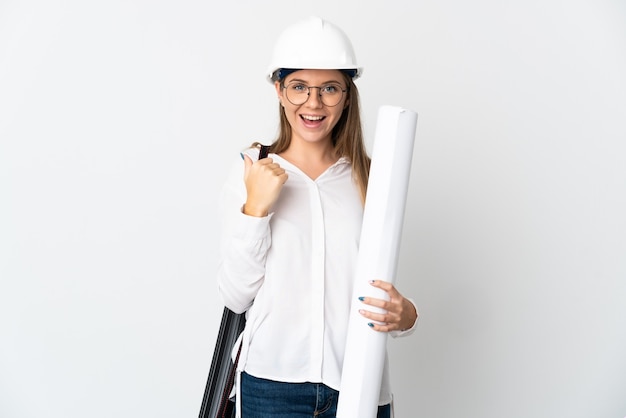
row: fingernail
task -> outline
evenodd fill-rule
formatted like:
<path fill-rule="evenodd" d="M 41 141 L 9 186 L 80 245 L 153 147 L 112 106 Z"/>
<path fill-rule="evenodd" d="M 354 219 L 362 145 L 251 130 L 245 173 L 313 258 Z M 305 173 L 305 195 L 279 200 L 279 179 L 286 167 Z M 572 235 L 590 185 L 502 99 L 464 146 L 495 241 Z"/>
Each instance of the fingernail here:
<path fill-rule="evenodd" d="M 361 296 L 357 298 L 361 301 L 364 301 L 365 298 L 362 296 Z"/>
<path fill-rule="evenodd" d="M 369 280 L 369 283 L 372 284 L 376 281 L 374 280 Z"/>
<path fill-rule="evenodd" d="M 240 153 L 240 155 L 242 159 L 243 160 L 244 160 L 244 156 L 243 153 Z"/>
<path fill-rule="evenodd" d="M 372 328 L 374 327 L 374 324 L 370 322 L 369 324 L 368 322 L 368 326 Z"/>

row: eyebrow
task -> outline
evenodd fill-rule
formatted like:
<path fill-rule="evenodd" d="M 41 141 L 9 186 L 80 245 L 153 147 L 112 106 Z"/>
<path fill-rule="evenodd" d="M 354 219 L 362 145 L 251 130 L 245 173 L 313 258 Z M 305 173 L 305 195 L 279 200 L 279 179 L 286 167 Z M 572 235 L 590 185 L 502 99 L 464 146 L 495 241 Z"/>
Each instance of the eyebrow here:
<path fill-rule="evenodd" d="M 343 86 L 342 83 L 336 80 L 331 80 L 323 82 L 320 84 L 322 85 L 334 83 L 332 84 L 338 84 Z M 309 84 L 307 81 L 300 79 L 295 78 L 291 80 L 290 79 L 289 83 L 294 82 L 300 82 L 308 85 Z"/>

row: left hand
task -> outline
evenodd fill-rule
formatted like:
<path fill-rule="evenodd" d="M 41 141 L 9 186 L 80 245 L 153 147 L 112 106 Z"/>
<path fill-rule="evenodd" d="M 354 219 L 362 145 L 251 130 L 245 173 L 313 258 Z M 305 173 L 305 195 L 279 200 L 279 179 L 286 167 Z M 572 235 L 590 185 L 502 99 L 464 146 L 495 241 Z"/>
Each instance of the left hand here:
<path fill-rule="evenodd" d="M 396 288 L 391 283 L 379 280 L 374 280 L 370 284 L 385 291 L 390 297 L 390 301 L 368 297 L 361 298 L 364 304 L 380 308 L 386 311 L 386 313 L 376 313 L 360 308 L 359 313 L 365 317 L 372 320 L 371 325 L 372 329 L 382 332 L 396 331 L 403 331 L 413 327 L 418 317 L 415 307 L 408 299 L 404 298 Z"/>

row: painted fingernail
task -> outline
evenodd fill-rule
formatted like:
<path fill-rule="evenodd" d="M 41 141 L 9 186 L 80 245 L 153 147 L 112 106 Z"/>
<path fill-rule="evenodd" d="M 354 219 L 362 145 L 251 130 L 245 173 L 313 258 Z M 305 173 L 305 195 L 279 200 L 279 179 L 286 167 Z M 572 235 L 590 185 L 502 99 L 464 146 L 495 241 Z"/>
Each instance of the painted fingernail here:
<path fill-rule="evenodd" d="M 357 298 L 361 301 L 364 301 L 365 297 L 361 296 Z"/>
<path fill-rule="evenodd" d="M 243 153 L 240 153 L 240 155 L 242 159 L 243 160 L 244 160 L 244 156 Z"/>
<path fill-rule="evenodd" d="M 376 281 L 374 280 L 369 280 L 369 283 L 372 284 Z"/>
<path fill-rule="evenodd" d="M 372 328 L 374 327 L 374 324 L 370 322 L 369 324 L 368 322 L 368 326 Z"/>

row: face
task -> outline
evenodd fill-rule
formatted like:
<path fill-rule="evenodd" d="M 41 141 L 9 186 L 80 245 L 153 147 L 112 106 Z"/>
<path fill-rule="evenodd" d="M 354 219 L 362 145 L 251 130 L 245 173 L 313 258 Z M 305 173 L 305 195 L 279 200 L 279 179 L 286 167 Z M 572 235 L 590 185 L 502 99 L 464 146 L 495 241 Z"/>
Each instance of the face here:
<path fill-rule="evenodd" d="M 303 104 L 295 105 L 288 100 L 285 89 L 281 87 L 281 83 L 276 82 L 275 86 L 277 93 L 285 112 L 286 117 L 292 129 L 292 141 L 319 142 L 330 142 L 332 132 L 347 104 L 347 92 L 343 93 L 341 100 L 334 106 L 327 106 L 322 102 L 319 88 L 309 89 L 309 96 Z M 316 86 L 339 85 L 341 89 L 346 89 L 346 82 L 340 70 L 311 70 L 307 69 L 294 72 L 290 74 L 283 80 L 282 85 L 286 86 L 293 82 L 311 87 Z"/>

